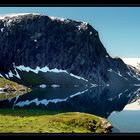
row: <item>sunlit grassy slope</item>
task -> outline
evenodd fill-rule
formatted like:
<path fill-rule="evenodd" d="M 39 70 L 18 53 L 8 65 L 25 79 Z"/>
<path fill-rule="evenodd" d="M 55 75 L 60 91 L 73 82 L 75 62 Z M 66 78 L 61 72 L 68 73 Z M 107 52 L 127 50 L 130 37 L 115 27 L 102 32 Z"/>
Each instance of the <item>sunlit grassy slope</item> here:
<path fill-rule="evenodd" d="M 16 109 L 12 110 L 8 109 L 0 109 L 0 133 L 95 133 L 101 133 L 105 132 L 105 130 L 102 125 L 103 121 L 105 121 L 105 119 L 97 117 L 97 116 L 84 113 L 75 112 L 63 113 L 44 110 L 34 109 Z"/>
<path fill-rule="evenodd" d="M 17 83 L 4 78 L 0 77 L 0 88 L 5 88 L 7 85 L 9 88 L 9 89 L 17 91 L 22 90 L 28 90 L 30 89 L 26 87 Z"/>

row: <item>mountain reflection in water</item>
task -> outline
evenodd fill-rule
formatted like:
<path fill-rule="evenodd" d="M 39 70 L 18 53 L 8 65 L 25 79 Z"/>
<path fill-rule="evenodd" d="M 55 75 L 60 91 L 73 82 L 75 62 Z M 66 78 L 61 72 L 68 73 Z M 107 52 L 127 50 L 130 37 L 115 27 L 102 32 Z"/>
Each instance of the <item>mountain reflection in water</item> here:
<path fill-rule="evenodd" d="M 139 87 L 133 86 L 125 87 L 122 89 L 118 89 L 120 88 L 113 89 L 109 87 L 101 88 L 103 87 L 93 87 L 87 88 L 86 86 L 84 87 L 63 88 L 60 87 L 56 88 L 36 89 L 35 89 L 30 92 L 26 94 L 22 94 L 22 95 L 15 93 L 13 97 L 2 98 L 1 94 L 5 94 L 3 93 L 0 94 L 0 108 L 45 108 L 50 110 L 63 111 L 85 112 L 101 116 L 106 118 L 114 111 L 121 111 L 127 103 L 134 99 L 139 93 Z"/>

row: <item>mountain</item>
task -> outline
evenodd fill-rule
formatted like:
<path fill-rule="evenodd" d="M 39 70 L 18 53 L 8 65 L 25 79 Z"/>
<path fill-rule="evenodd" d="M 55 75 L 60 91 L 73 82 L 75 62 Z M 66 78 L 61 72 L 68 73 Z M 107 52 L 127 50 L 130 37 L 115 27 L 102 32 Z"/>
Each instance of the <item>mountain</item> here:
<path fill-rule="evenodd" d="M 109 86 L 117 88 L 117 86 L 122 87 L 126 85 L 140 83 L 139 74 L 133 67 L 127 65 L 119 58 L 112 58 L 107 52 L 105 48 L 100 40 L 98 31 L 95 30 L 89 23 L 85 22 L 76 21 L 69 19 L 58 18 L 52 17 L 46 15 L 34 14 L 26 14 L 18 14 L 4 15 L 0 17 L 0 76 L 12 80 L 29 87 L 43 87 L 52 85 L 69 86 L 97 86 L 95 85 Z"/>

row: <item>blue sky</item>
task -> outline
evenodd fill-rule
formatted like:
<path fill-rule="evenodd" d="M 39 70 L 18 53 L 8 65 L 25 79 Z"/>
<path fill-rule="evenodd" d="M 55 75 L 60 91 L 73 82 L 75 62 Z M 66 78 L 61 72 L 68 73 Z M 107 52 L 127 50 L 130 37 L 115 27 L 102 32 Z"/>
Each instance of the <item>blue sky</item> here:
<path fill-rule="evenodd" d="M 88 22 L 97 30 L 98 30 L 100 38 L 105 47 L 111 56 L 128 57 L 140 57 L 140 7 L 0 7 L 0 14 L 13 13 L 23 13 L 21 12 L 28 13 L 39 13 L 46 14 L 51 16 L 55 16 L 69 18 L 76 20 L 84 21 Z"/>

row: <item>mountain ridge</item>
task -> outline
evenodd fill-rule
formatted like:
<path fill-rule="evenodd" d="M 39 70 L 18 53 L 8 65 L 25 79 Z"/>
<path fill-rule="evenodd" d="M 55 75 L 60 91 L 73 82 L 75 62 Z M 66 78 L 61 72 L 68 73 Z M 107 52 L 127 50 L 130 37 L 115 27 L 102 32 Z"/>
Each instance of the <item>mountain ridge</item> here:
<path fill-rule="evenodd" d="M 23 14 L 7 16 L 0 18 L 0 30 L 1 28 L 0 37 L 0 73 L 3 77 L 17 82 L 21 84 L 32 86 L 38 86 L 42 84 L 50 85 L 55 84 L 63 86 L 74 85 L 90 85 L 90 86 L 95 84 L 104 86 L 108 85 L 117 86 L 113 83 L 119 84 L 117 85 L 122 86 L 134 83 L 139 83 L 139 74 L 136 74 L 135 70 L 127 65 L 119 58 L 112 58 L 108 53 L 100 40 L 98 31 L 95 30 L 90 24 L 86 22 L 82 22 L 73 20 L 54 17 L 50 17 L 46 15 L 37 14 L 33 14 Z M 34 72 L 38 68 L 38 73 Z M 30 69 L 29 71 L 26 69 Z"/>

